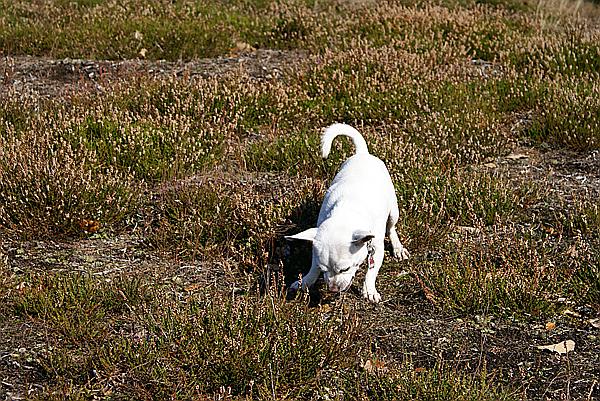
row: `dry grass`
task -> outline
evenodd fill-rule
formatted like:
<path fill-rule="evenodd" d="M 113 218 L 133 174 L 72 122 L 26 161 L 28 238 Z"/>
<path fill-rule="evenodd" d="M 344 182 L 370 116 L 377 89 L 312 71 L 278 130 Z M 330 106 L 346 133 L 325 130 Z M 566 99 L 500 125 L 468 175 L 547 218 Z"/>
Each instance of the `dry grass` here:
<path fill-rule="evenodd" d="M 33 357 L 45 376 L 56 378 L 55 388 L 71 389 L 70 396 L 77 397 L 120 395 L 147 398 L 165 398 L 172 394 L 185 399 L 219 392 L 226 380 L 230 383 L 228 391 L 264 398 L 276 393 L 303 390 L 298 384 L 314 379 L 323 367 L 344 368 L 353 363 L 352 355 L 360 348 L 354 339 L 358 326 L 357 318 L 347 313 L 325 315 L 297 303 L 286 303 L 272 297 L 199 295 L 188 297 L 182 302 L 170 295 L 149 288 L 148 284 L 134 279 L 104 282 L 78 276 L 46 277 L 32 277 L 24 283 L 9 304 L 17 315 L 44 321 L 48 334 L 54 339 Z M 49 391 L 39 398 L 61 397 Z M 64 354 L 64 346 L 80 350 Z M 335 336 L 342 329 L 348 336 Z"/>
<path fill-rule="evenodd" d="M 541 386 L 555 396 L 584 398 L 598 393 L 589 378 L 598 369 L 581 361 L 599 345 L 586 320 L 600 314 L 600 260 L 597 155 L 600 147 L 599 28 L 575 11 L 587 8 L 540 3 L 538 8 L 515 2 L 428 2 L 416 6 L 399 2 L 285 1 L 270 3 L 76 1 L 0 2 L 0 48 L 4 55 L 116 59 L 141 57 L 172 60 L 244 54 L 251 61 L 252 47 L 294 50 L 296 58 L 275 77 L 254 77 L 243 64 L 218 77 L 139 73 L 79 78 L 97 89 L 55 98 L 22 93 L 5 66 L 0 106 L 0 231 L 7 238 L 0 249 L 0 323 L 6 327 L 7 348 L 26 349 L 6 356 L 32 368 L 27 374 L 2 365 L 19 392 L 34 382 L 32 395 L 41 399 L 137 398 L 356 399 L 494 399 L 539 398 Z M 398 229 L 414 257 L 406 264 L 386 260 L 381 278 L 386 304 L 368 310 L 347 293 L 346 302 L 323 299 L 319 308 L 307 308 L 302 300 L 283 302 L 282 286 L 306 268 L 306 254 L 283 243 L 282 235 L 313 225 L 327 184 L 353 149 L 345 140 L 335 141 L 330 159 L 319 159 L 319 129 L 335 121 L 352 123 L 364 134 L 371 152 L 384 160 L 392 175 L 401 209 Z M 419 339 L 391 352 L 394 336 L 377 332 L 378 326 L 420 323 L 427 307 L 431 315 L 476 322 L 479 335 L 486 336 L 481 318 L 531 326 L 577 314 L 580 359 L 563 365 L 583 377 L 539 375 L 533 385 L 529 365 L 515 365 L 509 357 L 496 372 L 481 347 L 477 366 L 462 364 L 459 354 L 432 356 L 426 369 L 410 359 L 425 346 Z M 159 257 L 168 272 L 133 275 L 140 255 L 130 257 L 128 274 L 105 262 L 81 270 L 70 257 L 43 257 L 31 264 L 21 263 L 26 244 L 72 249 L 83 241 L 112 240 L 123 233 L 139 241 L 122 249 Z M 517 169 L 523 146 L 533 152 L 564 155 L 558 162 Z M 184 276 L 189 267 L 214 273 L 212 279 L 166 279 L 160 275 Z M 591 160 L 590 164 L 569 164 L 574 155 Z M 396 308 L 409 319 L 399 321 Z M 28 327 L 24 338 L 16 327 Z"/>

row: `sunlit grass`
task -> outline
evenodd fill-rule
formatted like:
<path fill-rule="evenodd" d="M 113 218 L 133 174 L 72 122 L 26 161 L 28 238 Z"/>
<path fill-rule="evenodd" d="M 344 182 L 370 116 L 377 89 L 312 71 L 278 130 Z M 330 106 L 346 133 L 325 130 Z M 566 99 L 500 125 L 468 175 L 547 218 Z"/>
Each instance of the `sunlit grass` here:
<path fill-rule="evenodd" d="M 55 241 L 129 234 L 139 239 L 144 254 L 159 255 L 170 269 L 187 262 L 204 272 L 219 263 L 231 269 L 231 275 L 256 283 L 261 272 L 282 265 L 308 269 L 282 236 L 314 225 L 327 184 L 354 149 L 348 138 L 337 138 L 327 161 L 320 158 L 320 129 L 336 121 L 352 124 L 365 136 L 370 152 L 384 161 L 392 177 L 400 206 L 399 235 L 414 257 L 406 263 L 387 259 L 380 279 L 385 283 L 389 266 L 410 272 L 405 277 L 424 290 L 409 296 L 433 304 L 436 313 L 470 317 L 483 313 L 511 319 L 543 318 L 561 312 L 566 303 L 596 311 L 600 308 L 598 241 L 600 222 L 597 200 L 589 192 L 549 191 L 547 181 L 530 182 L 511 171 L 505 157 L 517 146 L 532 146 L 537 153 L 561 149 L 593 155 L 600 147 L 597 27 L 578 15 L 511 2 L 438 1 L 434 3 L 306 1 L 205 3 L 78 0 L 74 1 L 0 2 L 0 48 L 5 57 L 24 55 L 108 59 L 139 58 L 177 60 L 236 56 L 242 48 L 282 49 L 289 60 L 278 78 L 255 78 L 242 66 L 218 77 L 129 75 L 103 81 L 101 93 L 79 92 L 66 99 L 2 92 L 0 104 L 0 234 L 14 241 L 36 240 Z M 148 277 L 92 276 L 67 262 L 57 271 L 41 262 L 33 273 L 28 265 L 13 264 L 19 249 L 0 248 L 0 318 L 43 328 L 47 343 L 33 360 L 45 379 L 39 399 L 111 397 L 199 399 L 227 394 L 246 399 L 512 399 L 513 390 L 501 388 L 482 368 L 473 374 L 439 363 L 436 367 L 416 370 L 409 360 L 372 372 L 363 363 L 378 358 L 376 346 L 361 335 L 369 323 L 361 313 L 335 304 L 332 308 L 307 308 L 302 301 L 282 302 L 281 289 L 221 282 L 196 292 Z M 12 83 L 9 64 L 4 71 L 7 85 Z"/>

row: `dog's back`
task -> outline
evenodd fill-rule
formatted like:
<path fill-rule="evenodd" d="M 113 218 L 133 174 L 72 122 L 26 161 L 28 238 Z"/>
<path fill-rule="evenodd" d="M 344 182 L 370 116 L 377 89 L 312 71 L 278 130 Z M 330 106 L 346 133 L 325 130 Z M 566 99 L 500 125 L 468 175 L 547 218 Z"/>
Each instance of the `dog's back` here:
<path fill-rule="evenodd" d="M 372 219 L 379 220 L 387 218 L 387 214 L 396 200 L 394 188 L 387 169 L 382 161 L 369 153 L 365 140 L 357 130 L 345 124 L 335 124 L 324 130 L 322 138 L 322 147 L 323 157 L 327 157 L 331 148 L 331 143 L 336 136 L 341 135 L 350 137 L 353 141 L 356 148 L 356 153 L 345 161 L 340 168 L 326 194 L 320 212 L 318 224 L 327 218 L 334 212 L 334 208 L 344 202 L 346 206 L 355 209 L 357 213 L 370 215 Z"/>

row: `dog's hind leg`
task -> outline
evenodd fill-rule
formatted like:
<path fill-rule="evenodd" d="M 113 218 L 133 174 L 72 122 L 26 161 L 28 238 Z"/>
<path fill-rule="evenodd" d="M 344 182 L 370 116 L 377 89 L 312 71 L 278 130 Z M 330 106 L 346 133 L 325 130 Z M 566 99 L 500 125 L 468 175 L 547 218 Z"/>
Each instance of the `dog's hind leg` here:
<path fill-rule="evenodd" d="M 397 205 L 395 205 L 390 212 L 387 222 L 386 229 L 387 234 L 391 242 L 393 251 L 393 257 L 403 260 L 408 259 L 410 255 L 408 251 L 402 244 L 400 241 L 395 227 L 399 217 L 399 211 Z"/>

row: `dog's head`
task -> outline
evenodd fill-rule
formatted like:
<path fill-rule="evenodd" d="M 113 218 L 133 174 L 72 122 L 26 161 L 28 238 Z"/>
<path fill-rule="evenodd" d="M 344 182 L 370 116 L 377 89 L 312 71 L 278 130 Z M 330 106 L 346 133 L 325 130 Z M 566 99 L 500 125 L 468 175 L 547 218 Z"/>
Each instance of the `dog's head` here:
<path fill-rule="evenodd" d="M 311 228 L 295 235 L 284 237 L 288 239 L 297 239 L 309 241 L 313 244 L 313 263 L 324 273 L 324 277 L 330 291 L 339 292 L 348 289 L 360 265 L 368 255 L 367 244 L 374 236 L 370 231 L 362 230 L 353 230 L 343 222 L 333 222 L 327 219 L 317 228 Z"/>

